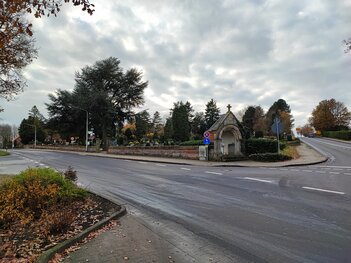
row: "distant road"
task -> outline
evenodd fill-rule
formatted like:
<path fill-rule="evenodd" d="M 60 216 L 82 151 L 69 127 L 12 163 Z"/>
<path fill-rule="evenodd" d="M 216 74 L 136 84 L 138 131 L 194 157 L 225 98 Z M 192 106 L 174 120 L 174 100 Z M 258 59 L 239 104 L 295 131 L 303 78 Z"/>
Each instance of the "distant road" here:
<path fill-rule="evenodd" d="M 313 138 L 304 140 L 334 157 L 333 161 L 321 165 L 274 168 L 204 167 L 142 162 L 80 155 L 71 153 L 24 150 L 16 150 L 10 158 L 0 160 L 0 171 L 11 170 L 11 165 L 17 162 L 24 168 L 28 166 L 52 167 L 61 170 L 66 169 L 69 165 L 78 171 L 79 182 L 88 188 L 110 199 L 127 204 L 127 209 L 148 227 L 163 237 L 165 241 L 173 244 L 185 255 L 184 262 L 261 262 L 326 262 L 351 262 L 351 155 L 348 146 L 337 142 Z"/>
<path fill-rule="evenodd" d="M 325 164 L 324 165 L 347 166 L 351 166 L 351 143 L 338 141 L 325 138 L 301 138 L 301 140 L 308 144 L 310 144 L 320 151 L 320 152 L 329 157 L 329 161 Z"/>

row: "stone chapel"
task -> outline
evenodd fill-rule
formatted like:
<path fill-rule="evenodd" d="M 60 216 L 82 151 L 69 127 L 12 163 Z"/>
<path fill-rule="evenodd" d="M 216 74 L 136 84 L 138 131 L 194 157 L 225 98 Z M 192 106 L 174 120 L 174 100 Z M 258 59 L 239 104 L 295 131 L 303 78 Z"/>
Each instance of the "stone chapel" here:
<path fill-rule="evenodd" d="M 231 105 L 227 105 L 228 110 L 225 114 L 221 115 L 219 119 L 210 127 L 208 131 L 211 135 L 211 139 L 214 143 L 214 147 L 211 159 L 218 160 L 222 160 L 228 157 L 240 157 L 244 156 L 245 143 L 244 142 L 244 133 L 238 120 L 235 116 L 230 109 Z"/>

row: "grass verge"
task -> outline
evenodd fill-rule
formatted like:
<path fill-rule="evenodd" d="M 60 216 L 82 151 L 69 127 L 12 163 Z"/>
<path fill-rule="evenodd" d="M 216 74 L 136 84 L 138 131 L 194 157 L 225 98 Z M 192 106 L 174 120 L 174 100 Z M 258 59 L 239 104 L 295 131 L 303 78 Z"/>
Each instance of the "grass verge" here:
<path fill-rule="evenodd" d="M 0 150 L 0 157 L 7 156 L 10 154 L 9 152 Z"/>

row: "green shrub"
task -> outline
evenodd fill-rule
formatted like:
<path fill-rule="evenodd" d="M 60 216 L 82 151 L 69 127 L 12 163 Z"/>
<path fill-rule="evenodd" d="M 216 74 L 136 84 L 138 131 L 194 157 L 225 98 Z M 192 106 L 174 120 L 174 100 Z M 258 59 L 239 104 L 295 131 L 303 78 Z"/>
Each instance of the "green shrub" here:
<path fill-rule="evenodd" d="M 190 141 L 185 141 L 180 143 L 179 145 L 182 146 L 193 146 L 200 145 L 204 145 L 203 140 L 188 140 Z"/>
<path fill-rule="evenodd" d="M 264 134 L 263 131 L 256 131 L 255 134 L 255 138 L 263 138 Z"/>
<path fill-rule="evenodd" d="M 289 157 L 291 156 L 275 153 L 260 153 L 258 154 L 251 154 L 249 157 L 249 159 L 256 161 L 265 162 L 273 162 L 291 160 L 292 158 L 293 157 Z"/>
<path fill-rule="evenodd" d="M 40 218 L 42 212 L 52 206 L 59 204 L 65 204 L 69 201 L 84 198 L 87 194 L 86 190 L 79 188 L 72 182 L 64 178 L 62 174 L 52 169 L 46 168 L 30 168 L 5 181 L 4 183 L 0 185 L 0 224 L 9 223 L 12 221 L 20 220 L 24 224 L 28 223 L 34 219 Z"/>
<path fill-rule="evenodd" d="M 2 156 L 6 156 L 10 154 L 10 153 L 6 151 L 1 151 L 0 149 L 0 158 Z"/>
<path fill-rule="evenodd" d="M 275 140 L 263 138 L 253 139 L 255 138 L 251 138 L 246 141 L 246 154 L 248 155 L 260 153 L 276 153 L 277 151 L 277 141 Z M 286 144 L 280 142 L 280 149 L 283 150 L 286 146 Z"/>
<path fill-rule="evenodd" d="M 322 134 L 324 137 L 328 137 L 333 138 L 345 140 L 351 140 L 351 130 L 343 130 L 339 131 L 326 131 L 322 132 Z"/>

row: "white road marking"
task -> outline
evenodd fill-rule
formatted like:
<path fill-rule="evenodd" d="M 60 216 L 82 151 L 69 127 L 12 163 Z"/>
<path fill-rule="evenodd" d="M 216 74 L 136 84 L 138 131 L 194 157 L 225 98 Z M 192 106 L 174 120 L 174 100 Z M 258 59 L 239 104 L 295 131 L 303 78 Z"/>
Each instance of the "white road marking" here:
<path fill-rule="evenodd" d="M 338 172 L 328 172 L 331 174 L 341 174 Z"/>
<path fill-rule="evenodd" d="M 188 168 L 182 168 L 184 167 L 180 168 L 180 169 L 188 171 L 192 170 Z"/>
<path fill-rule="evenodd" d="M 344 175 L 351 175 L 351 173 L 344 173 Z"/>
<path fill-rule="evenodd" d="M 327 172 L 323 171 L 315 171 L 318 173 L 325 174 Z"/>
<path fill-rule="evenodd" d="M 44 166 L 44 164 L 40 163 L 39 164 L 40 166 Z"/>
<path fill-rule="evenodd" d="M 122 160 L 126 162 L 131 162 L 131 160 Z"/>
<path fill-rule="evenodd" d="M 278 168 L 268 168 L 271 170 L 276 170 Z"/>
<path fill-rule="evenodd" d="M 327 168 L 325 169 L 330 168 L 337 168 L 346 169 L 350 169 L 351 171 L 351 167 L 349 166 L 315 166 L 313 167 L 323 168 Z"/>
<path fill-rule="evenodd" d="M 209 171 L 205 171 L 205 173 L 219 175 L 224 175 L 222 173 L 214 172 Z"/>
<path fill-rule="evenodd" d="M 285 168 L 281 168 L 278 170 L 285 171 L 290 170 Z"/>
<path fill-rule="evenodd" d="M 344 169 L 335 168 L 331 169 L 337 171 L 342 171 Z"/>
<path fill-rule="evenodd" d="M 268 180 L 256 178 L 249 177 L 245 177 L 242 179 L 248 180 L 262 182 L 269 183 L 273 183 L 273 181 L 272 180 Z"/>
<path fill-rule="evenodd" d="M 138 161 L 138 163 L 145 164 L 148 162 Z"/>
<path fill-rule="evenodd" d="M 162 164 L 156 164 L 156 166 L 164 167 L 168 165 Z"/>
<path fill-rule="evenodd" d="M 311 170 L 302 170 L 302 172 L 314 172 Z"/>
<path fill-rule="evenodd" d="M 332 193 L 343 195 L 346 193 L 343 192 L 335 191 L 324 189 L 309 187 L 305 187 L 305 186 L 301 188 L 305 189 L 310 190 L 323 192 Z"/>
<path fill-rule="evenodd" d="M 297 169 L 290 169 L 290 171 L 299 172 L 301 170 Z"/>
<path fill-rule="evenodd" d="M 35 161 L 35 164 L 39 164 L 39 162 Z"/>

